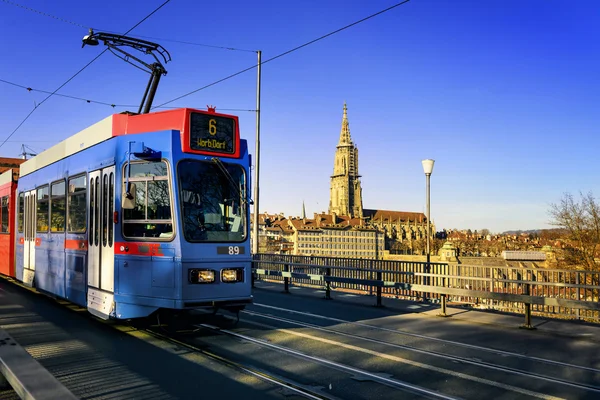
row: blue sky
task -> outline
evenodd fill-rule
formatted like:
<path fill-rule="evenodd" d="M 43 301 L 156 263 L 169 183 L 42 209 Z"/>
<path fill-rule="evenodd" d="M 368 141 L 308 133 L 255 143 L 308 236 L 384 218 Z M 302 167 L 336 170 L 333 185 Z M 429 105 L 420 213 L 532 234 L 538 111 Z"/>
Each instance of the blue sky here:
<path fill-rule="evenodd" d="M 416 0 L 262 66 L 261 169 L 260 211 L 298 216 L 304 200 L 308 214 L 327 210 L 334 153 L 339 136 L 343 102 L 347 101 L 352 138 L 358 148 L 364 208 L 425 212 L 425 179 L 420 160 L 430 157 L 436 160 L 431 182 L 431 213 L 437 228 L 488 229 L 493 232 L 549 227 L 549 205 L 558 202 L 564 193 L 600 192 L 598 145 L 600 121 L 600 2 L 556 0 Z M 256 64 L 256 53 L 176 43 L 180 41 L 261 51 L 265 60 L 392 5 L 398 1 L 318 0 L 292 2 L 271 0 L 204 2 L 193 0 L 173 0 L 129 34 L 161 43 L 174 59 L 166 65 L 169 74 L 162 78 L 154 105 L 160 104 Z M 102 46 L 81 48 L 81 39 L 89 26 L 99 31 L 126 32 L 165 0 L 83 2 L 79 1 L 0 0 L 0 79 L 36 89 L 53 91 L 102 51 Z M 42 104 L 0 150 L 1 157 L 19 156 L 22 143 L 40 151 L 117 111 L 136 110 L 149 76 L 106 52 L 58 93 L 134 107 L 109 107 L 55 96 Z M 169 104 L 183 107 L 252 110 L 256 107 L 256 70 L 251 71 Z M 0 141 L 4 140 L 47 95 L 0 82 Z M 240 117 L 242 133 L 254 153 L 255 119 L 254 112 L 230 111 Z M 48 14 L 56 19 L 18 7 L 15 3 Z"/>

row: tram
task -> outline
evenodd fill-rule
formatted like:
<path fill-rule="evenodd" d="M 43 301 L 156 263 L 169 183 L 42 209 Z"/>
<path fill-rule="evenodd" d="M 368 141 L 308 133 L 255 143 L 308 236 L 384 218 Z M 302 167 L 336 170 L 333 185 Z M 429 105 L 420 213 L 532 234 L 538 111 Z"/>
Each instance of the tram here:
<path fill-rule="evenodd" d="M 209 307 L 239 310 L 252 301 L 251 287 L 250 216 L 250 159 L 246 140 L 240 139 L 238 117 L 217 113 L 213 107 L 207 111 L 183 108 L 139 115 L 127 113 L 112 115 L 21 164 L 17 180 L 15 170 L 0 175 L 0 217 L 4 225 L 4 194 L 7 204 L 7 225 L 11 227 L 5 241 L 0 231 L 0 255 L 14 265 L 0 265 L 0 272 L 52 296 L 63 298 L 87 308 L 90 313 L 102 318 L 128 319 L 146 317 L 162 310 L 177 311 Z"/>

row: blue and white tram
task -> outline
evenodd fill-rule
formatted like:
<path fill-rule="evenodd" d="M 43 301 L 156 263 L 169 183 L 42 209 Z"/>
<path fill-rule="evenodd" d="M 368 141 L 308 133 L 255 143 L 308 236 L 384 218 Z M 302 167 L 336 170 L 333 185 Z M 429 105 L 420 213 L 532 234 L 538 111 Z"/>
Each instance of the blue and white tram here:
<path fill-rule="evenodd" d="M 252 302 L 251 287 L 251 254 L 249 244 L 249 205 L 250 159 L 246 141 L 240 139 L 238 117 L 191 109 L 178 109 L 141 115 L 115 114 L 80 132 L 22 164 L 18 187 L 16 279 L 39 290 L 86 307 L 92 313 L 103 318 L 129 319 L 148 316 L 161 309 L 178 310 L 213 307 L 237 310 Z"/>

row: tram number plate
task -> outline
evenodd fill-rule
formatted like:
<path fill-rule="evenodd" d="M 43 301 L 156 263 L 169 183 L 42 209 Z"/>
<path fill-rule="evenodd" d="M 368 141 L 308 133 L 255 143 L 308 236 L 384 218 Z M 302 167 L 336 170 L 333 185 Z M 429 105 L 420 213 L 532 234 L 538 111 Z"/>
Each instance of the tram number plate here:
<path fill-rule="evenodd" d="M 217 254 L 234 255 L 238 255 L 245 254 L 245 247 L 239 246 L 218 246 L 217 249 Z"/>

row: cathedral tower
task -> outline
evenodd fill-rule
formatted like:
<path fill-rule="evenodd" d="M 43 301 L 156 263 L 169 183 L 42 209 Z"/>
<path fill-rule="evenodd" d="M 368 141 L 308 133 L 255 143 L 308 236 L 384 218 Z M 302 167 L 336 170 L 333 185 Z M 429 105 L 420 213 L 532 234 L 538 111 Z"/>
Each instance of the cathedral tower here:
<path fill-rule="evenodd" d="M 343 215 L 355 218 L 363 218 L 362 191 L 358 169 L 358 151 L 351 139 L 349 124 L 347 116 L 347 106 L 344 102 L 342 125 L 339 142 L 336 148 L 333 175 L 331 176 L 329 214 Z"/>

